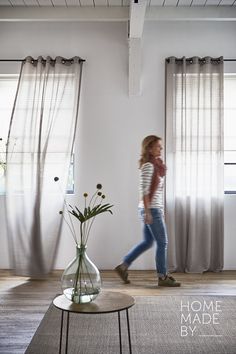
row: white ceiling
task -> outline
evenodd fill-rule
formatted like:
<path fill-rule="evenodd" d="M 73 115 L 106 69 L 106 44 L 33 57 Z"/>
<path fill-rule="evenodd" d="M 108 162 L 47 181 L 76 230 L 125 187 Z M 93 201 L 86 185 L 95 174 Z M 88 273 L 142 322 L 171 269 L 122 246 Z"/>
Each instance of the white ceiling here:
<path fill-rule="evenodd" d="M 104 6 L 108 7 L 113 6 L 129 6 L 130 0 L 0 0 L 0 6 L 8 6 L 12 7 L 21 6 L 27 7 L 28 6 L 42 7 L 46 6 L 53 7 L 65 7 L 78 6 L 76 7 L 85 6 L 91 6 L 93 7 Z M 147 3 L 148 6 L 158 6 L 165 7 L 170 6 L 178 7 L 211 6 L 236 6 L 236 0 L 148 0 Z"/>

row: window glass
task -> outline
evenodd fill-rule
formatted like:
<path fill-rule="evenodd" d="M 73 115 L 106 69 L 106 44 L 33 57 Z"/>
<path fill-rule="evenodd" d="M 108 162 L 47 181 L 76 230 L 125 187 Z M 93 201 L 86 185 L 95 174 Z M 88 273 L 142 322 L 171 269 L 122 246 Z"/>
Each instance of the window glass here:
<path fill-rule="evenodd" d="M 225 74 L 224 77 L 224 163 L 225 161 L 224 175 L 225 193 L 236 193 L 236 74 Z"/>
<path fill-rule="evenodd" d="M 0 74 L 0 115 L 1 119 L 0 120 L 1 123 L 0 138 L 0 195 L 5 195 L 5 187 L 6 155 L 6 145 L 11 115 L 15 97 L 17 87 L 18 79 L 18 75 Z M 69 172 L 67 188 L 67 194 L 74 194 L 74 156 L 73 154 L 71 161 Z M 54 161 L 50 161 L 51 169 L 51 175 L 53 179 L 55 172 L 55 166 L 57 162 L 54 157 Z M 16 178 L 17 181 L 17 175 Z"/>

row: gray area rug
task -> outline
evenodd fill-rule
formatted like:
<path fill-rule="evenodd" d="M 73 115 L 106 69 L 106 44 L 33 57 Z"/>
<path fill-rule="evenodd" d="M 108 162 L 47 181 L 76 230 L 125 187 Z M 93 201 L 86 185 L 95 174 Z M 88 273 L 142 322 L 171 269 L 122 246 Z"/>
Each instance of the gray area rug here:
<path fill-rule="evenodd" d="M 163 296 L 149 297 L 135 296 L 136 304 L 129 310 L 132 347 L 133 354 L 197 354 L 201 353 L 210 354 L 236 354 L 236 297 L 228 296 Z M 68 349 L 69 354 L 119 354 L 119 338 L 117 312 L 112 314 L 94 315 L 70 314 L 69 342 Z M 58 353 L 59 345 L 60 324 L 61 312 L 51 304 L 25 353 L 27 354 L 51 354 Z M 121 315 L 123 353 L 129 354 L 125 310 Z"/>

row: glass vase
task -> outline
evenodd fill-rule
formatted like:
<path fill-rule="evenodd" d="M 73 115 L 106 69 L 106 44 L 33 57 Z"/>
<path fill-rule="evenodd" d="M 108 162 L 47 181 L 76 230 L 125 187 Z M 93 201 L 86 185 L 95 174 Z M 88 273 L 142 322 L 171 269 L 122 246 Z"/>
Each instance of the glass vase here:
<path fill-rule="evenodd" d="M 99 270 L 97 268 L 91 261 L 87 255 L 85 245 L 78 245 L 76 248 L 76 256 L 69 264 L 64 271 L 62 275 L 61 282 L 63 292 L 66 297 L 71 301 L 78 304 L 83 303 L 87 303 L 93 301 L 97 297 L 101 290 L 101 278 Z"/>

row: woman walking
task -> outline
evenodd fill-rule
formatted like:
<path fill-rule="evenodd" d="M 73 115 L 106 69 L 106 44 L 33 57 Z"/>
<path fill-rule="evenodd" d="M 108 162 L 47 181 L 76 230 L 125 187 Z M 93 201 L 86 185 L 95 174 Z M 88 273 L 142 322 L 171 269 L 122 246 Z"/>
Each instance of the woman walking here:
<path fill-rule="evenodd" d="M 158 285 L 163 286 L 176 287 L 181 285 L 168 273 L 167 266 L 167 246 L 168 242 L 166 228 L 164 220 L 164 204 L 163 191 L 164 177 L 166 173 L 166 167 L 161 158 L 162 144 L 162 140 L 159 136 L 151 135 L 146 137 L 145 137 L 142 143 L 142 148 L 140 162 L 140 195 L 139 210 L 143 227 L 143 240 L 138 244 L 123 258 L 123 262 L 115 268 L 116 271 L 121 278 L 125 283 L 129 283 L 128 276 L 128 268 L 135 259 L 148 249 L 152 247 L 154 241 L 156 243 L 156 254 L 155 256 L 156 268 L 158 276 Z"/>

